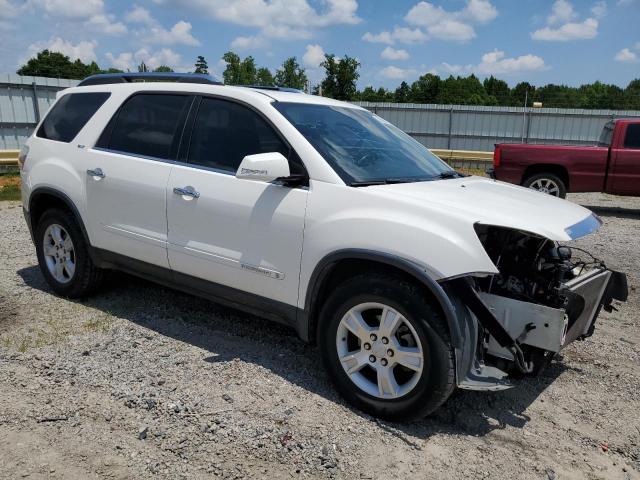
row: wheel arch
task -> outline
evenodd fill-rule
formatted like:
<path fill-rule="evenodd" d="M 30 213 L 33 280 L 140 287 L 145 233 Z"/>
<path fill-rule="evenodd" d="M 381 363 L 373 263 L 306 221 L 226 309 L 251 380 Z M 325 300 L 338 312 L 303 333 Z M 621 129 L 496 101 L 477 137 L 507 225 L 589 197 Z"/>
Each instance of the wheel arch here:
<path fill-rule="evenodd" d="M 430 276 L 427 271 L 414 263 L 396 255 L 362 249 L 344 249 L 326 255 L 316 266 L 312 274 L 306 291 L 304 312 L 307 318 L 299 328 L 299 332 L 304 339 L 315 343 L 319 321 L 319 312 L 324 299 L 329 293 L 328 286 L 336 282 L 367 270 L 384 271 L 396 273 L 419 283 L 434 300 L 446 319 L 452 343 L 456 351 L 461 348 L 462 338 L 453 303 L 441 285 Z"/>
<path fill-rule="evenodd" d="M 544 163 L 539 163 L 527 167 L 523 173 L 521 184 L 525 183 L 527 179 L 534 175 L 542 173 L 550 173 L 559 177 L 565 183 L 565 187 L 569 192 L 570 182 L 570 178 L 568 170 L 565 166 L 556 164 Z"/>
<path fill-rule="evenodd" d="M 73 214 L 77 221 L 86 243 L 91 246 L 88 234 L 81 215 L 78 209 L 69 196 L 59 190 L 49 187 L 38 187 L 31 192 L 28 202 L 28 225 L 30 229 L 33 241 L 38 221 L 43 213 L 51 208 L 58 208 L 67 210 Z M 92 255 L 92 249 L 88 248 Z"/>

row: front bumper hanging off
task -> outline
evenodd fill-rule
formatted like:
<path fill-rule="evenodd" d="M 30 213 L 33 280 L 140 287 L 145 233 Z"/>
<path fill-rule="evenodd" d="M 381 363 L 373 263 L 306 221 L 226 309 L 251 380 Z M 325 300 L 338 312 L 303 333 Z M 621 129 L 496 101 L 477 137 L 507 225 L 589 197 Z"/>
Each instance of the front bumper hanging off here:
<path fill-rule="evenodd" d="M 473 282 L 467 278 L 452 280 L 450 285 L 478 322 L 489 335 L 478 347 L 484 354 L 513 363 L 520 374 L 530 374 L 541 369 L 527 352 L 551 352 L 537 359 L 544 358 L 548 361 L 557 353 L 575 340 L 581 340 L 592 335 L 597 317 L 602 308 L 609 312 L 614 309 L 613 300 L 626 301 L 628 296 L 626 275 L 600 266 L 565 283 L 568 301 L 565 308 L 556 308 L 476 291 Z M 507 373 L 476 359 L 466 377 L 458 383 L 461 388 L 481 390 L 508 388 L 513 385 Z"/>

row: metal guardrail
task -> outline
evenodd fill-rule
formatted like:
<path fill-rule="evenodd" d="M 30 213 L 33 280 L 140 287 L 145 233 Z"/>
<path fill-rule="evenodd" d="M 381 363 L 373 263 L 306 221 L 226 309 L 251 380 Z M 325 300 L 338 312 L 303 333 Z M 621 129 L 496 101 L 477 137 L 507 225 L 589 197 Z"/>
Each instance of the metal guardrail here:
<path fill-rule="evenodd" d="M 443 149 L 432 149 L 430 151 L 451 165 L 455 168 L 467 168 L 485 170 L 492 164 L 493 152 L 477 151 L 451 150 Z M 18 160 L 19 150 L 0 150 L 0 172 L 5 171 L 11 171 L 18 168 Z"/>

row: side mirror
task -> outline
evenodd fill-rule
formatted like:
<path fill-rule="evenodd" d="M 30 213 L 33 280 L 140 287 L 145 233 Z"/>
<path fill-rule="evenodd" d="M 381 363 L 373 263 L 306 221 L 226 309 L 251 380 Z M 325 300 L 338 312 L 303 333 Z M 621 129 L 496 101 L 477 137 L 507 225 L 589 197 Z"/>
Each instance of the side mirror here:
<path fill-rule="evenodd" d="M 236 178 L 255 181 L 272 182 L 277 179 L 290 176 L 290 172 L 288 160 L 279 152 L 266 153 L 250 155 L 244 157 L 236 173 Z"/>

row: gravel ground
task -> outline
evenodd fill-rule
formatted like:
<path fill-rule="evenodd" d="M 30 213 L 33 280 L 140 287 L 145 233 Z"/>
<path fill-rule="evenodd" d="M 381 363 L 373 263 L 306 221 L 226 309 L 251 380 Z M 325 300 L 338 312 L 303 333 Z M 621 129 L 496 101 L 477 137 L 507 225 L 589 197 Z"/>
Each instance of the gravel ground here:
<path fill-rule="evenodd" d="M 517 389 L 492 393 L 457 392 L 433 417 L 411 424 L 384 423 L 350 408 L 335 394 L 319 364 L 316 350 L 301 343 L 289 329 L 121 274 L 114 275 L 104 292 L 86 301 L 70 301 L 53 296 L 39 273 L 33 248 L 17 202 L 0 202 L 0 478 L 6 478 L 227 478 L 397 478 L 640 479 L 640 325 L 638 292 L 634 288 L 640 280 L 640 199 L 591 194 L 571 196 L 572 200 L 595 208 L 606 223 L 601 232 L 578 242 L 611 265 L 630 274 L 631 298 L 618 312 L 602 315 L 593 338 L 569 346 L 542 376 L 524 381 Z"/>

